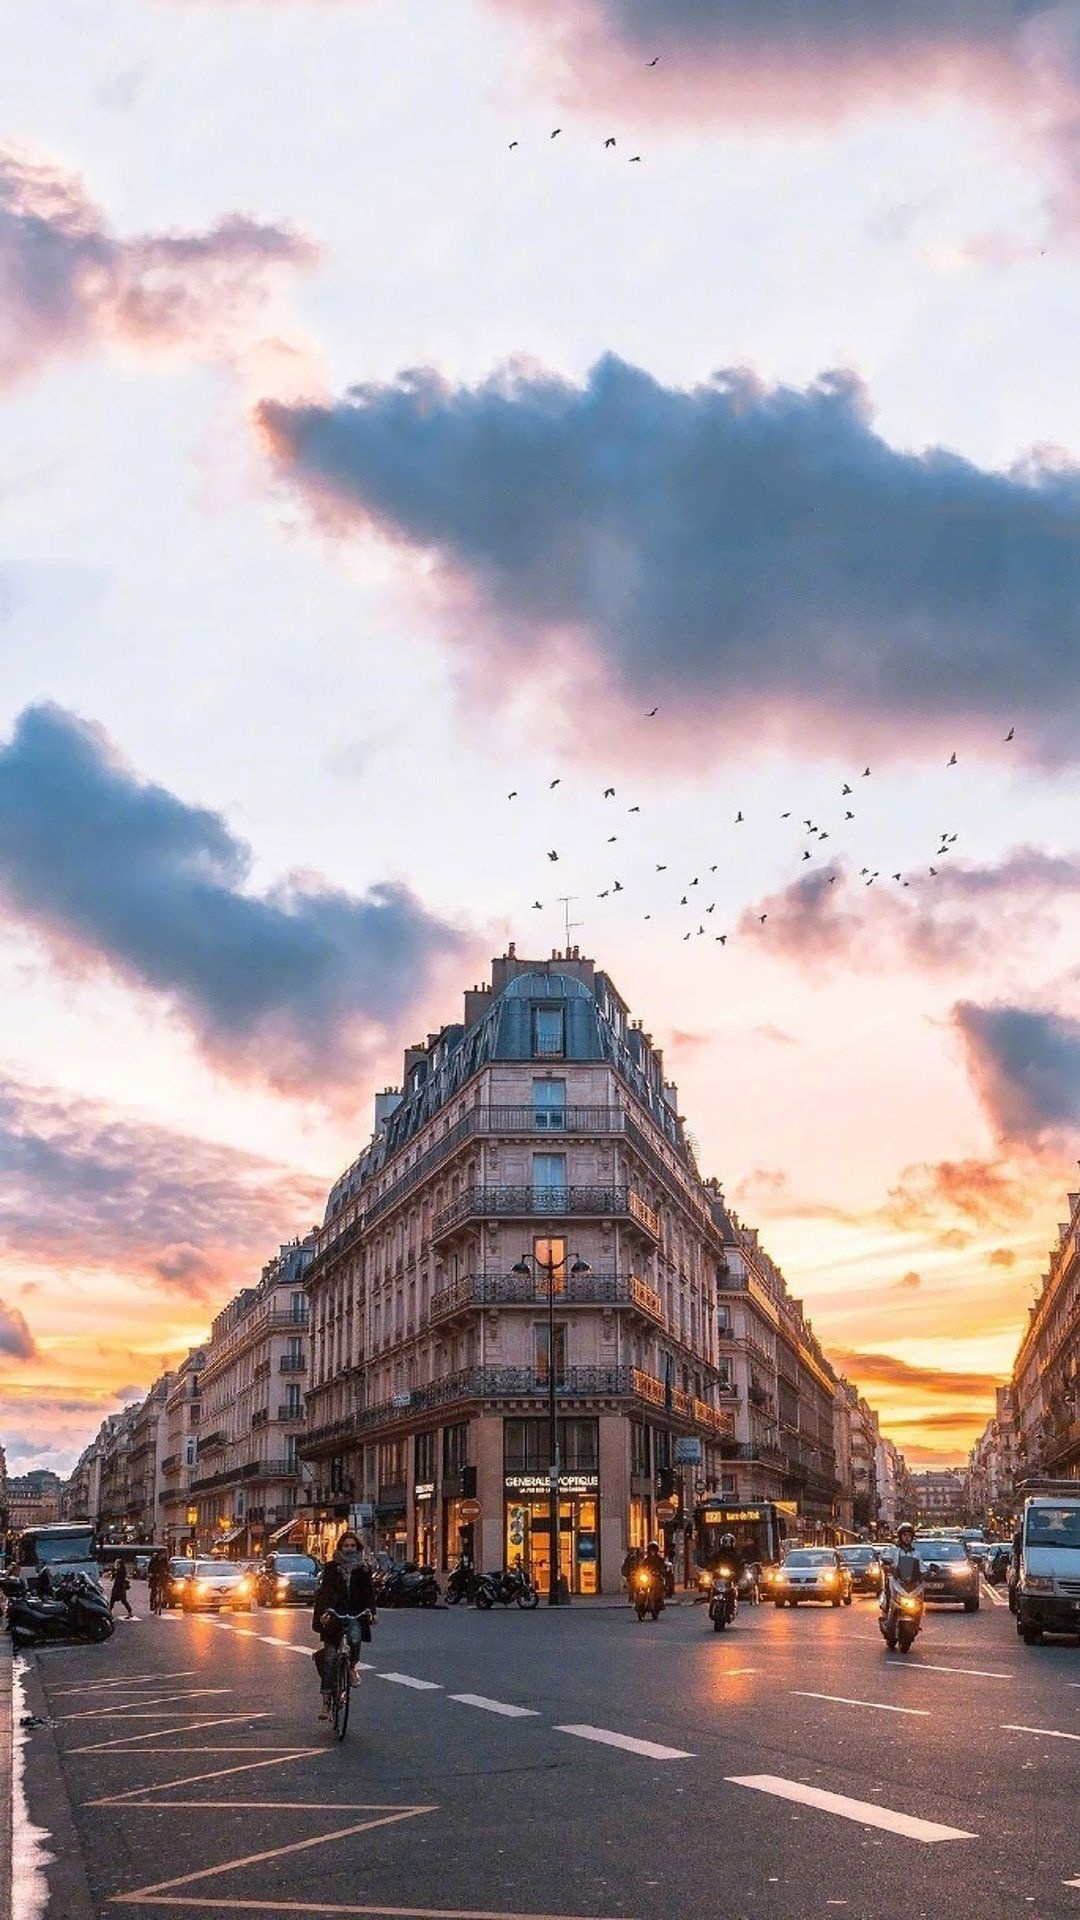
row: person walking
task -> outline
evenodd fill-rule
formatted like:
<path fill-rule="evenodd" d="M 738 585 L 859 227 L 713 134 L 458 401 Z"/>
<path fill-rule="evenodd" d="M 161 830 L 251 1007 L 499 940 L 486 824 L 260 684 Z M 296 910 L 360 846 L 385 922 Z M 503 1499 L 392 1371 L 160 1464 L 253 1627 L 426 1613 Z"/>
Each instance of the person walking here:
<path fill-rule="evenodd" d="M 110 1616 L 118 1603 L 124 1606 L 128 1620 L 134 1618 L 133 1611 L 128 1598 L 130 1583 L 126 1565 L 122 1558 L 117 1558 L 113 1567 L 109 1606 Z"/>

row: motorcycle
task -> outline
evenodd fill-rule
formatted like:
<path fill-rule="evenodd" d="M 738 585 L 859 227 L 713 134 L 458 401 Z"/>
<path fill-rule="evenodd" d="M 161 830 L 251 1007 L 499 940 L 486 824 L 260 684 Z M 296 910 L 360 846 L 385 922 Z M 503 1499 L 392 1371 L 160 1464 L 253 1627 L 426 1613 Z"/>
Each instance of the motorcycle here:
<path fill-rule="evenodd" d="M 7 1624 L 15 1651 L 48 1642 L 64 1641 L 103 1642 L 113 1635 L 115 1625 L 105 1595 L 85 1574 L 70 1575 L 57 1582 L 54 1599 L 28 1594 L 24 1582 L 18 1582 L 23 1591 L 8 1589 Z"/>
<path fill-rule="evenodd" d="M 437 1605 L 441 1590 L 432 1568 L 402 1565 L 391 1568 L 381 1575 L 377 1585 L 377 1597 L 379 1605 L 387 1607 L 417 1606 L 431 1608 Z"/>
<path fill-rule="evenodd" d="M 473 1583 L 473 1575 L 471 1565 L 461 1559 L 452 1570 L 448 1578 L 446 1588 L 446 1600 L 448 1605 L 455 1605 L 468 1601 L 471 1595 Z"/>
<path fill-rule="evenodd" d="M 708 1612 L 714 1631 L 720 1632 L 735 1619 L 738 1601 L 736 1581 L 731 1569 L 721 1566 L 713 1573 L 709 1591 Z"/>
<path fill-rule="evenodd" d="M 638 1621 L 643 1622 L 649 1612 L 655 1622 L 658 1618 L 664 1606 L 663 1582 L 660 1576 L 646 1567 L 642 1567 L 633 1574 L 633 1598 Z"/>
<path fill-rule="evenodd" d="M 879 1628 L 890 1651 L 898 1650 L 907 1655 L 921 1628 L 924 1608 L 924 1596 L 922 1588 L 905 1589 L 890 1583 L 879 1617 Z"/>
<path fill-rule="evenodd" d="M 505 1607 L 514 1602 L 523 1610 L 534 1610 L 539 1604 L 539 1593 L 528 1573 L 522 1569 L 514 1568 L 495 1573 L 486 1573 L 481 1576 L 476 1587 L 475 1600 L 477 1607 L 483 1610 L 490 1610 L 497 1601 Z"/>

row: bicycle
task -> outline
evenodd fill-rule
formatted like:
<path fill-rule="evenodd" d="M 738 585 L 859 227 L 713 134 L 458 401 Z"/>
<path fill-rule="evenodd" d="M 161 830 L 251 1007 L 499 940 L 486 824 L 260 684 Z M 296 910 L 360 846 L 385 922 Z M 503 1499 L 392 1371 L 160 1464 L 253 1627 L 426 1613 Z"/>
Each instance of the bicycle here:
<path fill-rule="evenodd" d="M 351 1692 L 353 1687 L 352 1670 L 355 1657 L 351 1630 L 356 1628 L 359 1643 L 361 1622 L 371 1617 L 369 1613 L 355 1615 L 341 1614 L 328 1609 L 322 1618 L 341 1625 L 343 1631 L 331 1669 L 329 1687 L 333 1735 L 340 1741 L 344 1739 L 348 1723 Z"/>

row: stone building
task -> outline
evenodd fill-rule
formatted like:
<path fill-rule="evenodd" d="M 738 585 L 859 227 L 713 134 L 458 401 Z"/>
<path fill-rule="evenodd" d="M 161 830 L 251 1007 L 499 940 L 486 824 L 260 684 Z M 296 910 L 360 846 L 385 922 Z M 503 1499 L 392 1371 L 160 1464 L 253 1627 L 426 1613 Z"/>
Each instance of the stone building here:
<path fill-rule="evenodd" d="M 830 1512 L 834 1492 L 831 1372 L 796 1304 L 761 1250 L 699 1176 L 662 1058 L 607 976 L 574 948 L 543 962 L 519 959 L 513 948 L 493 962 L 491 983 L 466 992 L 462 1019 L 405 1052 L 403 1086 L 377 1098 L 373 1139 L 333 1187 L 308 1274 L 313 1358 L 304 1453 L 312 1465 L 311 1515 L 329 1539 L 347 1516 L 367 1525 L 374 1544 L 445 1567 L 465 1543 L 485 1565 L 523 1558 L 545 1591 L 551 1572 L 548 1402 L 554 1368 L 560 1469 L 559 1568 L 572 1592 L 616 1589 L 626 1548 L 659 1532 L 658 1491 L 670 1489 L 680 1453 L 698 1456 L 690 1476 L 699 1488 L 781 1492 L 812 1514 Z"/>
<path fill-rule="evenodd" d="M 197 1443 L 189 1492 L 197 1509 L 196 1536 L 200 1549 L 223 1546 L 238 1554 L 258 1554 L 290 1529 L 296 1514 L 302 1481 L 297 1445 L 304 1425 L 304 1392 L 309 1371 L 308 1304 L 303 1278 L 315 1251 L 314 1235 L 285 1244 L 263 1270 L 258 1286 L 244 1289 L 214 1318 L 200 1374 Z M 195 1424 L 189 1416 L 188 1438 Z"/>
<path fill-rule="evenodd" d="M 201 1407 L 201 1381 L 208 1348 L 201 1346 L 191 1349 L 171 1376 L 162 1419 L 162 1443 L 157 1500 L 158 1506 L 157 1539 L 166 1546 L 170 1555 L 181 1553 L 187 1545 L 194 1545 L 196 1534 L 191 1488 L 195 1476 Z"/>
<path fill-rule="evenodd" d="M 1080 1480 L 1080 1192 L 1068 1194 L 1069 1219 L 1058 1227 L 1058 1237 L 1035 1304 L 1029 1310 L 1028 1322 L 1013 1366 L 1012 1401 L 1015 1414 L 1017 1470 L 1019 1478 L 1039 1476 Z"/>

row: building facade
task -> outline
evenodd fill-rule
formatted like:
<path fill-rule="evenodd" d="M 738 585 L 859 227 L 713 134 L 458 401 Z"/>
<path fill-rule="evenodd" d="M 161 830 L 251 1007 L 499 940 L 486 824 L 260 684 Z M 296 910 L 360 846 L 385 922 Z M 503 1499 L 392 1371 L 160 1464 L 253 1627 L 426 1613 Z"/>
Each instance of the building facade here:
<path fill-rule="evenodd" d="M 967 1517 L 965 1478 L 959 1471 L 950 1469 L 939 1471 L 929 1470 L 912 1474 L 910 1478 L 915 1510 L 911 1516 L 918 1524 L 935 1527 L 960 1525 Z"/>
<path fill-rule="evenodd" d="M 306 1386 L 309 1372 L 309 1313 L 303 1278 L 315 1251 L 314 1235 L 285 1244 L 263 1270 L 258 1286 L 242 1290 L 214 1319 L 199 1375 L 197 1420 L 192 1418 L 195 1394 L 189 1407 L 187 1440 L 195 1434 L 194 1462 L 188 1492 L 196 1508 L 195 1537 L 201 1551 L 218 1545 L 239 1554 L 257 1555 L 292 1528 L 297 1514 L 302 1476 L 297 1446 L 304 1426 Z"/>
<path fill-rule="evenodd" d="M 1060 1226 L 1038 1299 L 1029 1311 L 1028 1321 L 1014 1365 L 1012 1397 L 1016 1426 L 1015 1445 L 1019 1478 L 1036 1476 L 1080 1480 L 1080 1193 L 1068 1194 L 1069 1219 Z"/>
<path fill-rule="evenodd" d="M 464 1548 L 485 1565 L 524 1560 L 543 1591 L 551 1579 L 548 1399 L 554 1369 L 560 1474 L 557 1566 L 570 1591 L 616 1589 L 626 1548 L 659 1534 L 658 1489 L 682 1484 L 676 1456 L 696 1455 L 689 1481 L 736 1494 L 779 1491 L 829 1513 L 835 1490 L 831 1374 L 800 1312 L 762 1251 L 700 1178 L 660 1055 L 609 979 L 575 949 L 542 962 L 519 959 L 513 947 L 493 964 L 491 983 L 466 992 L 463 1018 L 405 1053 L 403 1087 L 378 1096 L 373 1140 L 333 1188 L 306 1281 L 312 1304 L 312 1371 L 304 1452 L 312 1467 L 312 1526 L 327 1542 L 350 1515 L 378 1546 L 444 1567 Z"/>
<path fill-rule="evenodd" d="M 60 1515 L 62 1481 L 56 1473 L 48 1469 L 33 1469 L 23 1475 L 9 1476 L 6 1485 L 6 1502 L 9 1527 L 14 1533 L 27 1526 L 41 1525 L 56 1521 Z"/>
<path fill-rule="evenodd" d="M 170 1378 L 161 1425 L 162 1438 L 157 1493 L 158 1519 L 156 1536 L 174 1556 L 197 1544 L 197 1506 L 192 1505 L 192 1482 L 196 1474 L 197 1449 L 201 1412 L 201 1379 L 208 1349 L 202 1346 L 191 1349 Z"/>

